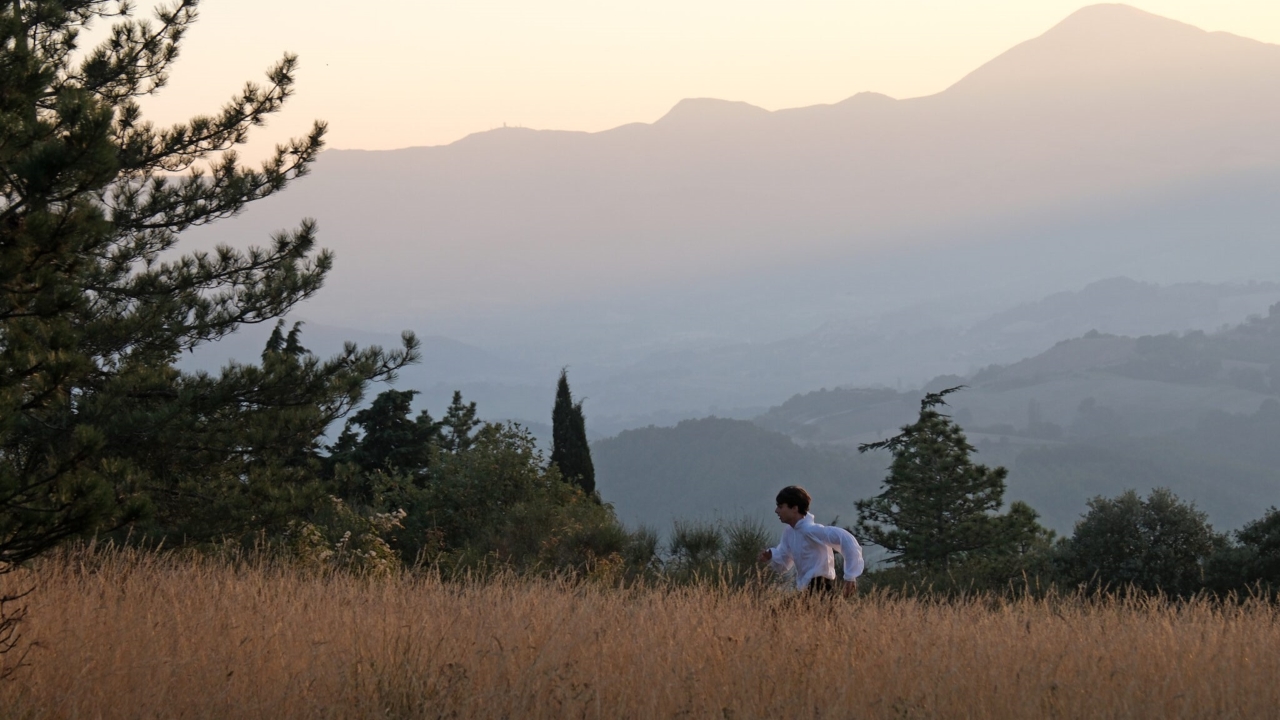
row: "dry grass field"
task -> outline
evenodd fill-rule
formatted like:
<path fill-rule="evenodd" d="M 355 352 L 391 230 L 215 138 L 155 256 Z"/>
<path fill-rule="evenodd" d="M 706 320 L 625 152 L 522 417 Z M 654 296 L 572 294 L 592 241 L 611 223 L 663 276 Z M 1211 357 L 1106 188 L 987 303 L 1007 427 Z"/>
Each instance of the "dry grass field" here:
<path fill-rule="evenodd" d="M 462 584 L 419 578 L 315 577 L 286 570 L 118 554 L 49 560 L 40 565 L 40 589 L 30 597 L 25 636 L 37 644 L 13 679 L 0 683 L 0 718 L 675 718 L 833 717 L 838 718 L 1142 718 L 1277 717 L 1280 705 L 1280 612 L 1263 603 L 1240 606 L 1080 600 L 934 602 L 875 597 L 805 605 L 776 594 L 704 590 L 616 590 L 510 579 Z M 9 588 L 31 579 L 9 575 L 0 581 Z"/>

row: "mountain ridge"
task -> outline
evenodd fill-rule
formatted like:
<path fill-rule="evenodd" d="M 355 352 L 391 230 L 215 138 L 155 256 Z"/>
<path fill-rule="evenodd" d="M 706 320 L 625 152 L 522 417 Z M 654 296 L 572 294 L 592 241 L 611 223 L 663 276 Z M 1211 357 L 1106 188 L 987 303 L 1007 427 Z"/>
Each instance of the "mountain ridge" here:
<path fill-rule="evenodd" d="M 632 127 L 657 127 L 675 125 L 698 128 L 719 121 L 758 121 L 766 117 L 860 107 L 870 100 L 899 103 L 914 102 L 981 91 L 1010 90 L 1010 77 L 1033 76 L 1042 81 L 1059 73 L 1065 68 L 1084 72 L 1085 80 L 1095 81 L 1115 70 L 1117 58 L 1135 64 L 1144 71 L 1169 68 L 1170 62 L 1190 68 L 1203 67 L 1204 55 L 1194 62 L 1177 60 L 1190 43 L 1202 50 L 1243 49 L 1254 54 L 1251 61 L 1267 52 L 1273 61 L 1280 64 L 1280 46 L 1222 31 L 1206 31 L 1195 26 L 1120 3 L 1103 3 L 1082 7 L 1037 37 L 1022 42 L 987 61 L 941 91 L 928 95 L 899 99 L 874 91 L 861 91 L 835 102 L 770 110 L 742 101 L 707 97 L 682 98 L 654 122 L 635 121 L 598 131 L 589 132 L 548 129 L 540 132 L 560 132 L 594 136 Z M 531 129 L 502 127 L 473 133 L 446 145 L 400 148 L 441 147 L 464 142 L 475 136 Z M 1045 62 L 1044 47 L 1051 46 L 1064 62 Z M 1101 44 L 1111 53 L 1107 54 L 1084 52 Z M 991 89 L 993 76 L 1005 85 Z M 1169 43 L 1180 43 L 1172 49 Z"/>
<path fill-rule="evenodd" d="M 1188 84 L 1176 73 L 1150 80 L 1151 95 L 1124 96 L 1086 85 L 1080 95 L 1049 86 L 1034 95 L 985 98 L 956 93 L 904 100 L 863 93 L 836 104 L 772 112 L 710 99 L 688 103 L 666 123 L 625 125 L 599 134 L 506 127 L 445 146 L 378 152 L 329 151 L 322 155 L 311 175 L 214 229 L 191 233 L 210 242 L 241 236 L 264 238 L 308 215 L 320 221 L 320 242 L 338 255 L 326 288 L 303 311 L 329 324 L 415 329 L 452 336 L 460 326 L 479 344 L 537 342 L 549 365 L 580 362 L 584 352 L 610 354 L 617 324 L 630 324 L 623 343 L 666 342 L 672 333 L 721 334 L 730 326 L 746 341 L 786 337 L 830 319 L 827 308 L 912 304 L 918 294 L 999 286 L 1016 280 L 1039 295 L 1116 274 L 1134 274 L 1132 259 L 1157 255 L 1144 279 L 1160 282 L 1248 278 L 1280 263 L 1280 248 L 1264 240 L 1277 212 L 1271 190 L 1280 173 L 1280 64 L 1268 60 L 1243 73 Z M 1240 63 L 1251 66 L 1256 52 L 1277 57 L 1277 47 L 1244 40 Z M 650 311 L 623 306 L 618 298 L 664 296 Z M 698 124 L 699 107 L 744 121 Z M 1191 56 L 1212 35 L 1192 28 Z M 689 307 L 721 306 L 686 324 Z M 707 297 L 698 290 L 714 284 L 724 297 Z M 753 317 L 775 318 L 767 334 Z"/>
<path fill-rule="evenodd" d="M 703 128 L 718 121 L 751 122 L 773 117 L 865 107 L 873 100 L 882 108 L 888 103 L 910 103 L 976 92 L 1009 91 L 1011 76 L 1032 76 L 1042 81 L 1066 69 L 1085 71 L 1083 81 L 1094 81 L 1116 70 L 1115 60 L 1122 59 L 1145 71 L 1168 69 L 1171 62 L 1187 69 L 1204 67 L 1206 56 L 1202 55 L 1195 61 L 1179 61 L 1190 44 L 1203 51 L 1242 50 L 1250 53 L 1250 62 L 1265 56 L 1275 63 L 1280 63 L 1280 46 L 1222 31 L 1206 31 L 1195 26 L 1120 3 L 1101 3 L 1080 8 L 1042 34 L 1018 44 L 987 61 L 941 91 L 928 95 L 899 99 L 874 91 L 860 91 L 839 101 L 769 110 L 743 101 L 706 97 L 680 98 L 667 112 L 652 122 L 635 121 L 597 131 L 583 131 L 503 127 L 471 133 L 451 143 L 384 150 L 341 149 L 330 152 L 394 153 L 406 150 L 447 147 L 492 134 L 510 137 L 515 134 L 564 133 L 579 136 L 601 136 L 625 129 L 668 127 L 674 125 Z M 1043 50 L 1050 45 L 1063 61 L 1046 63 Z M 1089 53 L 1083 50 L 1096 48 L 1101 42 L 1112 54 Z M 1005 85 L 992 89 L 990 75 Z M 1226 63 L 1230 66 L 1248 67 L 1247 63 Z M 1012 87 L 1021 87 L 1022 82 L 1013 82 Z"/>

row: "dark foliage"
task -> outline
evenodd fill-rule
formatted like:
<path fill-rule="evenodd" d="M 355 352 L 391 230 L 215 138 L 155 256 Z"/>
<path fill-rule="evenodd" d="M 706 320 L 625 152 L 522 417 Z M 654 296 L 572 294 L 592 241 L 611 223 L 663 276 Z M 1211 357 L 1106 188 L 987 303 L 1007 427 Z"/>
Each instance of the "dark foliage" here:
<path fill-rule="evenodd" d="M 974 450 L 957 424 L 936 408 L 945 405 L 945 396 L 962 388 L 955 387 L 928 394 L 921 400 L 919 419 L 888 440 L 861 445 L 859 451 L 890 450 L 894 458 L 880 495 L 858 501 L 857 535 L 867 542 L 887 549 L 890 561 L 911 571 L 946 571 L 964 563 L 993 562 L 996 557 L 1018 557 L 1046 544 L 1048 535 L 1036 522 L 1036 512 L 1022 503 L 1014 503 L 1007 515 L 996 514 L 1003 503 L 1005 469 L 973 464 L 969 456 Z"/>
<path fill-rule="evenodd" d="M 412 392 L 389 390 L 379 395 L 369 407 L 354 414 L 326 462 L 337 497 L 359 515 L 381 520 L 385 526 L 374 530 L 374 551 L 385 551 L 399 563 L 427 562 L 462 572 L 494 564 L 532 571 L 540 570 L 598 572 L 602 567 L 623 566 L 629 551 L 629 538 L 614 518 L 611 508 L 586 495 L 576 483 L 566 482 L 553 464 L 548 468 L 531 435 L 519 426 L 479 422 L 475 403 L 465 403 L 457 392 L 441 421 L 434 421 L 425 409 L 412 417 Z M 325 552 L 339 542 L 346 528 L 324 523 L 313 525 L 317 552 Z"/>
<path fill-rule="evenodd" d="M 439 445 L 441 427 L 425 409 L 414 418 L 410 419 L 410 406 L 416 391 L 387 390 L 378 395 L 369 406 L 353 414 L 336 443 L 329 448 L 330 454 L 327 463 L 331 469 L 339 465 L 352 465 L 361 472 L 357 475 L 368 477 L 375 473 L 401 474 L 410 478 L 424 478 L 428 470 L 433 449 Z M 341 487 L 340 492 L 345 497 L 365 503 L 371 502 L 375 489 L 367 487 Z"/>
<path fill-rule="evenodd" d="M 1235 542 L 1219 548 L 1208 562 L 1206 573 L 1206 587 L 1221 594 L 1235 592 L 1241 596 L 1259 594 L 1271 597 L 1280 596 L 1280 512 L 1273 506 L 1260 518 L 1249 523 L 1234 533 Z"/>
<path fill-rule="evenodd" d="M 323 125 L 282 146 L 257 169 L 240 165 L 233 149 L 279 108 L 292 93 L 297 59 L 289 54 L 268 71 L 266 85 L 247 84 L 219 113 L 163 128 L 144 121 L 138 101 L 163 87 L 183 35 L 196 18 L 196 0 L 181 0 L 148 22 L 136 20 L 128 4 L 93 0 L 0 2 L 0 573 L 76 535 L 150 517 L 149 530 L 208 536 L 271 525 L 296 507 L 295 496 L 306 494 L 307 456 L 326 425 L 355 405 L 368 381 L 387 377 L 416 354 L 411 335 L 396 353 L 348 348 L 325 363 L 302 351 L 294 332 L 266 352 L 261 366 L 232 365 L 216 376 L 184 373 L 173 366 L 180 353 L 234 332 L 239 325 L 274 320 L 319 289 L 334 258 L 317 247 L 313 222 L 274 237 L 266 248 L 174 254 L 181 232 L 235 214 L 247 204 L 275 193 L 305 173 L 322 146 Z M 113 22 L 100 45 L 82 52 L 77 44 L 84 31 L 99 22 Z M 239 513 L 231 528 L 217 520 L 234 509 Z"/>
<path fill-rule="evenodd" d="M 1246 553 L 1241 580 L 1243 584 L 1250 585 L 1259 583 L 1276 590 L 1280 590 L 1280 511 L 1272 506 L 1263 517 L 1246 525 L 1236 533 L 1236 539 Z"/>
<path fill-rule="evenodd" d="M 553 450 L 549 461 L 559 469 L 562 476 L 581 487 L 584 492 L 591 496 L 596 490 L 595 473 L 586 432 L 582 402 L 574 403 L 567 379 L 567 371 L 562 370 L 558 383 L 556 397 L 552 415 Z"/>
<path fill-rule="evenodd" d="M 758 564 L 757 557 L 762 550 L 772 544 L 773 535 L 758 521 L 747 518 L 715 523 L 695 520 L 674 522 L 668 548 L 669 559 L 663 568 L 665 579 L 679 583 L 707 582 L 738 587 L 748 583 L 762 582 L 781 582 L 784 580 Z"/>
<path fill-rule="evenodd" d="M 1207 562 L 1226 542 L 1208 524 L 1206 515 L 1164 488 L 1156 488 L 1144 499 L 1131 490 L 1115 498 L 1097 497 L 1090 501 L 1088 511 L 1076 525 L 1073 535 L 1062 544 L 1061 559 L 1064 581 L 1093 589 L 1118 590 L 1129 588 L 1178 596 L 1191 595 L 1203 587 Z"/>

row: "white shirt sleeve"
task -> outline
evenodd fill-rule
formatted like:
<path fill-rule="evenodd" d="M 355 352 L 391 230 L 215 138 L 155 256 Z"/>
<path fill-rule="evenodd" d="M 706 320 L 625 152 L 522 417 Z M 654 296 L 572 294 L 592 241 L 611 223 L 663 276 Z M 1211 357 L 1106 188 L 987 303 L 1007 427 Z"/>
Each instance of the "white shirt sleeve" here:
<path fill-rule="evenodd" d="M 787 573 L 793 566 L 793 559 L 788 551 L 785 550 L 786 544 L 784 541 L 780 541 L 778 545 L 770 549 L 771 556 L 770 565 L 773 569 L 779 573 Z"/>
<path fill-rule="evenodd" d="M 864 569 L 865 565 L 861 547 L 852 534 L 842 528 L 833 526 L 827 526 L 827 542 L 834 549 L 839 549 L 844 560 L 844 581 L 851 581 L 860 576 Z"/>

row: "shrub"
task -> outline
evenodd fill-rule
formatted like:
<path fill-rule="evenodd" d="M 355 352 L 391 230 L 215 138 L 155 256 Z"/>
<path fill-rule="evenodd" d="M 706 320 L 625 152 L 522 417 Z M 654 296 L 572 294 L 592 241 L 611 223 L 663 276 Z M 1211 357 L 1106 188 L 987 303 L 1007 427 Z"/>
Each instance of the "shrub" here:
<path fill-rule="evenodd" d="M 1160 592 L 1180 596 L 1193 594 L 1204 586 L 1206 562 L 1226 541 L 1210 527 L 1205 513 L 1180 500 L 1169 489 L 1157 488 L 1144 500 L 1131 490 L 1115 498 L 1094 497 L 1088 504 L 1089 510 L 1075 526 L 1074 533 L 1061 547 L 1060 562 L 1066 580 L 1094 589 L 1115 589 L 1130 587 L 1149 592 Z"/>

